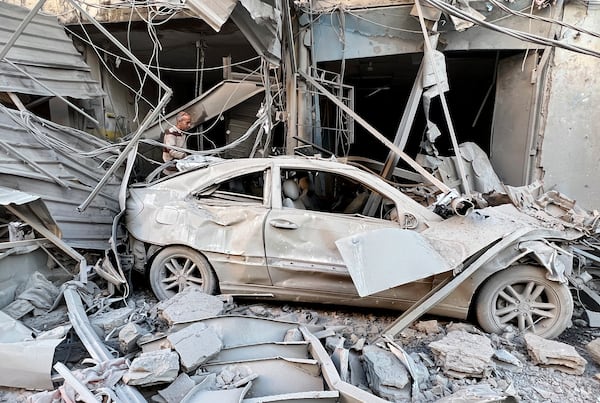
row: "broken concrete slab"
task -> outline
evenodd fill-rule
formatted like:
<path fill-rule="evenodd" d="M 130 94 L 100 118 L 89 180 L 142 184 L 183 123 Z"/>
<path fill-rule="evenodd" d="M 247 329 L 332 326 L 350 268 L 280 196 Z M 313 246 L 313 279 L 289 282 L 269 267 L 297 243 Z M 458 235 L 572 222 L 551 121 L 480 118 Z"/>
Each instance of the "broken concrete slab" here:
<path fill-rule="evenodd" d="M 410 398 L 411 392 L 411 385 L 408 372 L 402 363 L 390 352 L 373 345 L 368 345 L 363 348 L 363 360 L 366 377 L 371 390 L 378 396 L 388 400 L 397 401 Z"/>
<path fill-rule="evenodd" d="M 129 385 L 148 386 L 161 383 L 168 383 L 175 380 L 179 372 L 179 357 L 176 352 L 169 350 L 159 350 L 142 354 L 134 359 L 130 365 L 128 372 L 123 377 L 123 381 Z"/>
<path fill-rule="evenodd" d="M 199 288 L 193 287 L 187 287 L 181 292 L 169 299 L 158 303 L 156 307 L 159 317 L 163 319 L 171 326 L 175 323 L 179 323 L 195 321 L 219 315 L 223 312 L 224 303 L 217 297 L 202 292 Z"/>
<path fill-rule="evenodd" d="M 555 369 L 566 373 L 580 375 L 584 373 L 587 361 L 577 353 L 574 347 L 567 344 L 552 340 L 548 340 L 533 334 L 527 333 L 524 337 L 527 349 L 530 356 L 535 364 Z"/>
<path fill-rule="evenodd" d="M 157 392 L 163 398 L 166 403 L 177 403 L 181 402 L 184 397 L 194 388 L 195 382 L 185 373 L 181 373 L 168 387 Z"/>
<path fill-rule="evenodd" d="M 586 346 L 587 351 L 595 362 L 600 365 L 600 338 L 596 338 L 588 343 Z"/>
<path fill-rule="evenodd" d="M 203 323 L 195 323 L 167 336 L 167 339 L 173 348 L 179 355 L 181 359 L 181 364 L 186 372 L 191 371 L 209 360 L 221 351 L 223 344 L 220 338 L 212 327 L 210 327 Z"/>
<path fill-rule="evenodd" d="M 435 355 L 439 365 L 442 367 L 444 373 L 455 378 L 472 377 L 484 377 L 488 375 L 494 367 L 492 357 L 494 354 L 490 339 L 484 336 L 470 333 L 461 330 L 448 333 L 442 340 L 430 343 L 429 346 Z"/>

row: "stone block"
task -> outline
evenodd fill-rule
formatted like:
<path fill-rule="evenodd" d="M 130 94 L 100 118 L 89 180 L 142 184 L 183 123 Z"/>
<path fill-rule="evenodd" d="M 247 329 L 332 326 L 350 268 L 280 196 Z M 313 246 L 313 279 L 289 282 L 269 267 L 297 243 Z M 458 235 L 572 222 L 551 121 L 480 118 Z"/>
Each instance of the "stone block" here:
<path fill-rule="evenodd" d="M 222 349 L 223 345 L 221 340 L 213 328 L 209 327 L 203 323 L 199 322 L 190 325 L 182 329 L 167 336 L 167 339 L 175 351 L 179 354 L 182 366 L 186 372 L 191 371 L 212 358 Z"/>

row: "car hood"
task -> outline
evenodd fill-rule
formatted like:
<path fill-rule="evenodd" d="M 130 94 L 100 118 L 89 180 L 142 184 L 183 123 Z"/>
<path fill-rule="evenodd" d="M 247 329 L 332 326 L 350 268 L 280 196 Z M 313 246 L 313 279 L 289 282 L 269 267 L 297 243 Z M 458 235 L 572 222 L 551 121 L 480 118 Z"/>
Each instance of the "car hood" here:
<path fill-rule="evenodd" d="M 529 228 L 535 232 L 535 237 L 539 239 L 547 239 L 568 241 L 581 238 L 585 234 L 577 229 L 568 227 L 562 220 L 548 218 L 544 219 L 533 217 L 520 211 L 514 206 L 510 204 L 503 205 L 476 210 L 467 216 L 454 216 L 443 221 L 434 223 L 421 234 L 428 239 L 436 250 L 445 258 L 453 268 L 469 257 L 509 234 L 521 228 Z"/>

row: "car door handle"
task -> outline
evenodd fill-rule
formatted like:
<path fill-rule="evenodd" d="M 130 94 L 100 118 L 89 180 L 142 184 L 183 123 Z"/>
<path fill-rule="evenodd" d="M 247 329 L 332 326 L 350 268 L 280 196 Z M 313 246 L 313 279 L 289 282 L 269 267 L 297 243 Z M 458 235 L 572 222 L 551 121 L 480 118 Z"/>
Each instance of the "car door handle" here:
<path fill-rule="evenodd" d="M 290 221 L 283 219 L 274 219 L 269 222 L 270 225 L 276 228 L 287 229 L 297 229 L 298 225 Z"/>

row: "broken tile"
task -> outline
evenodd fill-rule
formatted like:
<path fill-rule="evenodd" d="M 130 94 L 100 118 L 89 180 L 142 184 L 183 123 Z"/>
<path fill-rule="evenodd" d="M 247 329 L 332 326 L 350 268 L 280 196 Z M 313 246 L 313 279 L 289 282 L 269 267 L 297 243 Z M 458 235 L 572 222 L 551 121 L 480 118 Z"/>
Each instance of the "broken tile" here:
<path fill-rule="evenodd" d="M 485 336 L 473 334 L 460 330 L 448 333 L 445 337 L 438 341 L 430 343 L 429 346 L 435 355 L 439 365 L 441 366 L 445 374 L 458 378 L 469 377 L 483 377 L 488 375 L 494 367 L 492 359 L 494 352 L 489 339 Z"/>
<path fill-rule="evenodd" d="M 567 373 L 579 375 L 583 374 L 587 361 L 577 353 L 574 347 L 567 344 L 552 340 L 548 340 L 533 334 L 527 333 L 524 337 L 528 352 L 533 361 L 537 365 L 546 366 Z"/>
<path fill-rule="evenodd" d="M 363 359 L 366 377 L 370 387 L 374 394 L 388 400 L 397 401 L 401 401 L 410 397 L 411 386 L 408 371 L 392 353 L 372 345 L 368 345 L 363 348 Z"/>
<path fill-rule="evenodd" d="M 175 380 L 179 372 L 179 357 L 176 352 L 169 350 L 159 350 L 142 354 L 133 360 L 128 371 L 123 377 L 123 381 L 129 385 L 133 385 L 148 386 L 161 383 L 169 383 Z"/>
<path fill-rule="evenodd" d="M 205 293 L 195 287 L 187 287 L 180 293 L 165 301 L 160 302 L 156 307 L 159 317 L 165 320 L 170 325 L 177 323 L 195 321 L 222 314 L 223 308 L 223 302 L 217 297 Z"/>
<path fill-rule="evenodd" d="M 213 357 L 222 349 L 223 345 L 221 340 L 213 328 L 203 323 L 195 323 L 167 336 L 167 339 L 171 344 L 174 350 L 179 354 L 182 366 L 186 372 L 193 370 Z"/>

